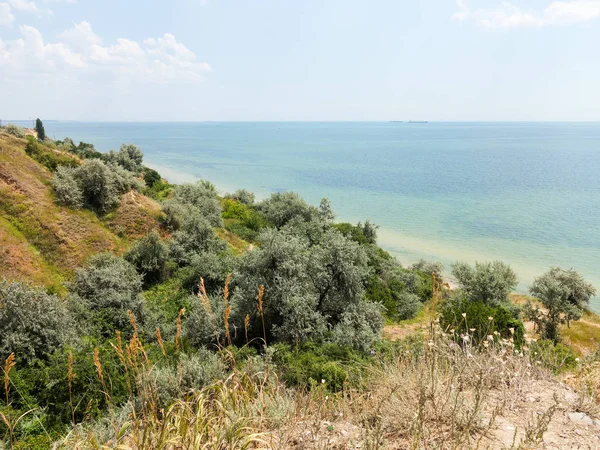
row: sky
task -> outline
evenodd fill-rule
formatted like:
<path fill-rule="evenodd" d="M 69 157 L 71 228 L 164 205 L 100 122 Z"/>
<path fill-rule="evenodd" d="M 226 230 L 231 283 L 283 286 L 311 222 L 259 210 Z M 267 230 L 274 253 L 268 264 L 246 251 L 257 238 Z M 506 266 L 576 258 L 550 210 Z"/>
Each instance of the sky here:
<path fill-rule="evenodd" d="M 491 121 L 600 120 L 600 0 L 528 0 L 508 2 L 500 0 L 87 0 L 0 0 L 0 118 L 99 121 L 348 121 L 390 120 Z"/>

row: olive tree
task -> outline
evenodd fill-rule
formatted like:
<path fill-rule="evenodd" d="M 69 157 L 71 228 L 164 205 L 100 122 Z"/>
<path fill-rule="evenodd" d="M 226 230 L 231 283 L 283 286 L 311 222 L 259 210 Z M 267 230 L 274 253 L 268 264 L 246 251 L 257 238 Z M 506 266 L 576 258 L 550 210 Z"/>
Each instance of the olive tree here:
<path fill-rule="evenodd" d="M 192 354 L 188 355 L 184 353 L 181 354 L 175 364 L 154 367 L 151 374 L 153 380 L 157 398 L 160 406 L 165 408 L 176 398 L 185 396 L 193 392 L 199 390 L 218 379 L 223 378 L 226 374 L 226 370 L 225 366 L 217 354 L 204 348 L 199 348 Z"/>
<path fill-rule="evenodd" d="M 135 173 L 141 172 L 143 168 L 143 153 L 141 149 L 135 145 L 131 144 L 122 144 L 118 153 L 113 150 L 102 156 L 107 162 L 116 164 L 128 171 Z"/>
<path fill-rule="evenodd" d="M 344 329 L 355 336 L 346 342 L 356 348 L 364 348 L 356 344 L 363 339 L 353 334 L 363 332 L 366 328 L 350 329 L 352 322 L 346 312 L 352 310 L 355 315 L 364 315 L 361 324 L 373 322 L 370 316 L 374 309 L 365 307 L 364 284 L 370 273 L 365 253 L 359 245 L 332 229 L 325 232 L 319 243 L 313 243 L 300 233 L 294 232 L 286 226 L 280 230 L 265 230 L 259 237 L 260 246 L 242 257 L 238 270 L 233 274 L 234 286 L 232 302 L 232 320 L 239 328 L 247 315 L 250 319 L 250 337 L 263 337 L 262 323 L 263 319 L 267 338 L 294 343 L 324 339 L 330 329 L 345 320 L 349 325 Z M 257 295 L 259 286 L 264 286 L 262 313 L 257 312 Z M 377 310 L 381 320 L 381 305 L 371 303 Z M 380 329 L 376 326 L 370 330 L 375 333 Z M 364 342 L 367 347 L 371 338 Z"/>
<path fill-rule="evenodd" d="M 218 227 L 222 226 L 221 207 L 215 187 L 210 182 L 200 181 L 196 183 L 188 183 L 176 186 L 173 192 L 173 196 L 163 207 L 164 211 L 167 216 L 165 223 L 175 229 L 179 228 L 188 216 L 201 216 L 213 226 Z"/>
<path fill-rule="evenodd" d="M 364 296 L 364 282 L 368 277 L 370 272 L 367 266 L 367 257 L 360 245 L 348 239 L 336 230 L 330 229 L 325 234 L 319 245 L 312 246 L 309 256 L 308 273 L 318 295 L 317 309 L 323 313 L 337 319 L 349 305 L 358 303 Z"/>
<path fill-rule="evenodd" d="M 319 340 L 324 337 L 328 329 L 327 317 L 319 309 L 319 298 L 318 294 L 297 283 L 282 283 L 280 290 L 280 298 L 279 315 L 282 317 L 279 323 L 274 324 L 272 330 L 274 338 L 280 341 L 294 343 L 300 343 L 309 340 Z"/>
<path fill-rule="evenodd" d="M 137 273 L 135 267 L 124 259 L 107 253 L 92 256 L 85 268 L 77 269 L 74 280 L 70 285 L 70 290 L 75 296 L 74 301 L 78 301 L 84 305 L 87 310 L 91 324 L 98 328 L 98 332 L 104 336 L 111 336 L 117 330 L 130 329 L 128 311 L 132 312 L 138 321 L 143 321 L 142 276 Z"/>
<path fill-rule="evenodd" d="M 137 183 L 135 176 L 130 172 L 117 165 L 107 164 L 98 159 L 87 160 L 79 167 L 72 169 L 61 167 L 57 169 L 52 183 L 59 203 L 76 208 L 84 205 L 104 213 L 108 211 L 119 203 L 122 194 L 135 187 Z"/>
<path fill-rule="evenodd" d="M 25 138 L 25 132 L 24 128 L 17 126 L 13 124 L 9 124 L 6 126 L 1 128 L 5 131 L 5 132 L 18 138 Z"/>
<path fill-rule="evenodd" d="M 559 324 L 564 323 L 569 324 L 571 320 L 578 320 L 581 316 L 591 297 L 595 295 L 595 288 L 573 269 L 566 270 L 557 267 L 553 267 L 543 275 L 535 279 L 530 289 L 531 294 L 541 302 L 543 309 L 532 305 L 530 301 L 525 310 L 526 315 L 535 322 L 543 338 L 558 342 L 559 338 Z"/>
<path fill-rule="evenodd" d="M 169 249 L 171 257 L 181 265 L 185 265 L 189 264 L 195 255 L 205 253 L 217 253 L 225 250 L 226 244 L 218 238 L 215 231 L 209 222 L 203 217 L 197 214 L 185 219 L 180 229 L 174 232 L 169 243 Z"/>
<path fill-rule="evenodd" d="M 470 301 L 481 301 L 490 306 L 498 306 L 509 302 L 509 295 L 513 289 L 517 286 L 517 278 L 515 273 L 510 266 L 500 261 L 493 261 L 495 262 L 476 263 L 474 268 L 467 264 L 461 262 L 457 263 L 452 266 L 452 274 L 458 282 L 460 288 Z"/>
<path fill-rule="evenodd" d="M 428 274 L 435 274 L 436 278 L 440 280 L 443 272 L 444 267 L 442 263 L 438 262 L 433 262 L 422 259 L 414 263 L 410 267 L 410 269 L 422 272 Z"/>
<path fill-rule="evenodd" d="M 56 199 L 59 204 L 77 209 L 83 207 L 84 201 L 84 194 L 76 176 L 76 169 L 64 166 L 59 166 L 56 171 L 52 181 L 52 186 L 56 195 Z"/>
<path fill-rule="evenodd" d="M 245 189 L 240 189 L 231 194 L 227 195 L 226 198 L 232 199 L 236 201 L 245 205 L 252 206 L 255 201 L 255 197 L 254 193 L 250 192 Z"/>
<path fill-rule="evenodd" d="M 362 301 L 358 303 L 351 305 L 343 314 L 339 323 L 334 326 L 333 333 L 333 341 L 341 345 L 350 347 L 365 352 L 372 350 L 373 344 L 378 341 L 384 326 L 383 312 L 382 305 L 375 303 Z"/>
<path fill-rule="evenodd" d="M 66 151 L 72 152 L 75 150 L 76 146 L 71 138 L 67 137 L 65 137 L 62 143 L 62 149 Z"/>
<path fill-rule="evenodd" d="M 281 228 L 293 220 L 297 222 L 308 222 L 316 220 L 321 222 L 328 223 L 333 219 L 330 202 L 326 199 L 322 200 L 319 208 L 308 205 L 297 193 L 291 192 L 275 193 L 269 198 L 261 202 L 257 205 L 257 209 L 264 214 L 268 221 L 277 228 Z"/>
<path fill-rule="evenodd" d="M 250 315 L 252 331 L 250 337 L 263 337 L 261 319 L 257 311 L 257 295 L 259 286 L 264 286 L 263 301 L 264 306 L 263 313 L 266 330 L 270 339 L 270 332 L 274 325 L 281 325 L 282 320 L 281 309 L 285 291 L 289 288 L 290 284 L 295 285 L 297 290 L 315 295 L 307 270 L 308 264 L 308 251 L 309 247 L 307 239 L 289 232 L 270 229 L 259 234 L 260 246 L 242 256 L 237 270 L 233 275 L 233 280 L 235 284 L 232 299 L 234 321 L 238 324 L 242 324 L 246 316 Z"/>
<path fill-rule="evenodd" d="M 189 344 L 197 349 L 206 346 L 220 345 L 225 343 L 225 329 L 224 312 L 226 307 L 224 303 L 222 293 L 216 292 L 205 297 L 197 295 L 189 297 L 187 302 L 190 306 L 190 312 L 186 315 L 183 329 L 183 333 Z"/>
<path fill-rule="evenodd" d="M 119 192 L 113 173 L 106 164 L 99 160 L 90 160 L 86 162 L 74 172 L 82 189 L 85 200 L 88 205 L 94 207 L 103 212 L 105 212 L 117 205 L 120 199 Z"/>
<path fill-rule="evenodd" d="M 75 334 L 75 323 L 66 302 L 62 299 L 54 295 L 50 295 L 42 289 L 18 282 L 0 281 L 0 360 L 4 361 L 10 353 L 14 352 L 17 360 L 26 364 L 31 364 L 35 358 L 45 358 L 73 338 Z"/>

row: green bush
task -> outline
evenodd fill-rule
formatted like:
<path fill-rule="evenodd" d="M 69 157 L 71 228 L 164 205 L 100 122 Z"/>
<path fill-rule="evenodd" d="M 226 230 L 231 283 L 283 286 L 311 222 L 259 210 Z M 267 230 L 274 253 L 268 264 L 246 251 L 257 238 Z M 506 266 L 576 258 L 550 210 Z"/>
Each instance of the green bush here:
<path fill-rule="evenodd" d="M 136 267 L 138 271 L 144 278 L 146 285 L 160 281 L 164 277 L 168 258 L 168 248 L 166 244 L 162 242 L 159 233 L 155 230 L 153 230 L 134 244 L 125 255 L 125 259 Z"/>
<path fill-rule="evenodd" d="M 267 226 L 267 222 L 263 215 L 254 208 L 236 200 L 227 198 L 223 200 L 223 217 L 225 220 L 225 228 L 229 231 L 239 236 L 243 239 L 249 242 L 256 242 L 259 232 Z"/>
<path fill-rule="evenodd" d="M 366 296 L 371 302 L 381 303 L 386 309 L 385 315 L 392 320 L 405 320 L 414 317 L 421 308 L 423 303 L 431 299 L 433 290 L 432 285 L 434 281 L 431 274 L 415 269 L 403 269 L 398 262 L 384 253 L 377 251 L 378 247 L 369 245 L 369 263 L 374 273 L 366 284 L 367 289 Z M 435 278 L 436 289 L 440 290 L 441 278 Z"/>
<path fill-rule="evenodd" d="M 238 236 L 244 240 L 248 242 L 256 242 L 259 236 L 259 232 L 249 228 L 243 224 L 238 221 L 227 221 L 225 225 L 225 229 Z"/>
<path fill-rule="evenodd" d="M 578 320 L 584 312 L 590 300 L 596 293 L 594 286 L 586 281 L 582 276 L 572 269 L 568 270 L 553 267 L 543 275 L 535 279 L 529 291 L 539 300 L 544 307 L 534 306 L 529 301 L 525 308 L 525 315 L 535 323 L 542 337 L 557 343 L 560 339 L 559 325 L 574 320 Z"/>
<path fill-rule="evenodd" d="M 128 398 L 127 380 L 121 362 L 109 342 L 102 344 L 88 338 L 83 338 L 75 348 L 63 348 L 58 350 L 43 362 L 38 360 L 27 366 L 19 366 L 11 373 L 12 391 L 12 407 L 29 410 L 34 407 L 41 412 L 40 419 L 45 429 L 64 429 L 64 425 L 70 424 L 72 419 L 69 394 L 68 369 L 69 354 L 72 354 L 73 361 L 72 368 L 74 376 L 71 385 L 75 421 L 79 422 L 87 418 L 99 418 L 108 405 L 101 384 L 98 378 L 94 361 L 94 350 L 97 346 L 105 378 L 110 381 L 108 388 L 112 404 L 120 404 Z M 44 432 L 40 428 L 39 433 Z"/>
<path fill-rule="evenodd" d="M 68 137 L 65 137 L 63 141 L 56 141 L 56 145 L 64 151 L 71 152 L 73 153 L 76 148 L 76 147 L 72 139 Z"/>
<path fill-rule="evenodd" d="M 360 222 L 355 226 L 349 223 L 341 223 L 333 224 L 332 227 L 336 229 L 344 235 L 350 238 L 361 245 L 372 245 L 376 243 L 377 235 L 377 226 L 373 225 L 367 220 L 364 225 Z"/>
<path fill-rule="evenodd" d="M 530 358 L 533 362 L 538 363 L 556 373 L 575 368 L 577 364 L 577 356 L 571 348 L 563 344 L 559 343 L 555 344 L 552 340 L 539 340 L 530 346 Z"/>
<path fill-rule="evenodd" d="M 517 347 L 522 346 L 524 337 L 524 327 L 522 321 L 514 317 L 508 309 L 503 306 L 492 307 L 480 301 L 474 302 L 457 295 L 441 305 L 440 325 L 448 331 L 453 329 L 456 340 L 461 343 L 467 335 L 469 342 L 475 345 L 482 345 L 491 334 L 495 340 L 499 338 L 512 339 Z M 494 331 L 500 334 L 495 336 Z"/>
<path fill-rule="evenodd" d="M 86 143 L 81 141 L 76 148 L 71 151 L 76 154 L 80 157 L 84 159 L 99 159 L 103 158 L 104 154 L 96 150 L 93 144 Z"/>
<path fill-rule="evenodd" d="M 178 277 L 181 281 L 182 288 L 189 292 L 197 293 L 198 289 L 198 285 L 201 278 L 204 280 L 206 290 L 210 293 L 217 291 L 223 288 L 227 275 L 234 271 L 238 261 L 236 258 L 229 253 L 218 254 L 210 252 L 197 254 L 192 257 L 189 266 L 181 269 L 178 273 Z"/>
<path fill-rule="evenodd" d="M 76 160 L 71 157 L 64 155 L 60 155 L 44 148 L 38 142 L 33 136 L 27 136 L 27 142 L 25 150 L 26 154 L 50 170 L 55 171 L 59 166 L 76 167 L 80 164 Z"/>
<path fill-rule="evenodd" d="M 354 382 L 362 371 L 365 361 L 364 357 L 348 348 L 333 344 L 320 345 L 309 342 L 295 349 L 287 344 L 276 344 L 269 348 L 269 353 L 284 381 L 291 386 L 307 387 L 313 385 L 323 385 L 330 391 L 342 391 L 346 382 Z"/>
<path fill-rule="evenodd" d="M 80 186 L 81 186 L 86 204 L 90 207 L 97 209 L 102 212 L 106 212 L 117 205 L 120 199 L 120 193 L 116 181 L 116 177 L 106 164 L 99 160 L 88 160 L 75 173 Z"/>
<path fill-rule="evenodd" d="M 442 263 L 438 262 L 434 262 L 428 261 L 421 259 L 415 263 L 410 266 L 410 270 L 422 272 L 430 276 L 435 273 L 436 278 L 441 281 L 441 278 L 444 267 Z"/>
<path fill-rule="evenodd" d="M 266 227 L 267 222 L 261 214 L 253 208 L 235 200 L 225 199 L 223 202 L 223 218 L 228 219 L 235 220 L 245 227 L 256 232 Z"/>
<path fill-rule="evenodd" d="M 294 342 L 319 339 L 323 334 L 323 327 L 332 327 L 344 319 L 350 321 L 350 311 L 355 315 L 364 314 L 360 324 L 371 323 L 369 307 L 351 308 L 364 300 L 364 282 L 370 273 L 364 249 L 335 230 L 329 229 L 322 234 L 318 243 L 312 243 L 308 238 L 286 226 L 282 230 L 266 229 L 259 237 L 260 245 L 252 251 L 244 254 L 233 277 L 235 284 L 232 299 L 232 320 L 238 327 L 242 325 L 247 314 L 251 318 L 250 338 L 263 338 L 262 323 L 256 312 L 257 291 L 260 285 L 264 286 L 264 316 L 267 340 L 276 339 Z"/>
<path fill-rule="evenodd" d="M 155 183 L 160 182 L 162 178 L 158 172 L 150 168 L 145 168 L 144 175 L 144 181 L 147 187 L 151 188 L 153 187 Z"/>
<path fill-rule="evenodd" d="M 168 199 L 171 193 L 173 186 L 169 182 L 161 180 L 157 181 L 150 187 L 145 187 L 141 192 L 145 195 L 156 200 L 161 201 Z"/>

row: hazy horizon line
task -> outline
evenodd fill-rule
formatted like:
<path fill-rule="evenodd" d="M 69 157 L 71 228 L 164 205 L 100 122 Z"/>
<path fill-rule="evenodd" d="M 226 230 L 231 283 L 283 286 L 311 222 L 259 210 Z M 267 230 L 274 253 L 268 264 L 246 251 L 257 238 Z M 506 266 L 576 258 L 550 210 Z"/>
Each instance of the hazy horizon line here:
<path fill-rule="evenodd" d="M 420 119 L 398 120 L 145 120 L 141 119 L 125 120 L 88 120 L 66 119 L 42 119 L 43 122 L 59 122 L 82 123 L 408 123 L 420 124 L 429 123 L 600 123 L 600 119 L 594 120 L 434 120 Z M 37 120 L 33 118 L 27 119 L 0 119 L 0 122 L 27 122 Z"/>

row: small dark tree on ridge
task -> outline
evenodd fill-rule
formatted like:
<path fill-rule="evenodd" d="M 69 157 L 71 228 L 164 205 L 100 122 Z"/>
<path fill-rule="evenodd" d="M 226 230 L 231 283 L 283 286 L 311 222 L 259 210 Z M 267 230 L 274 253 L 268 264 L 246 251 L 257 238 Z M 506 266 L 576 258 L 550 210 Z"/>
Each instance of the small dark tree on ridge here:
<path fill-rule="evenodd" d="M 45 130 L 42 121 L 38 118 L 37 117 L 36 122 L 35 128 L 39 140 L 44 141 L 46 137 L 45 132 Z"/>

